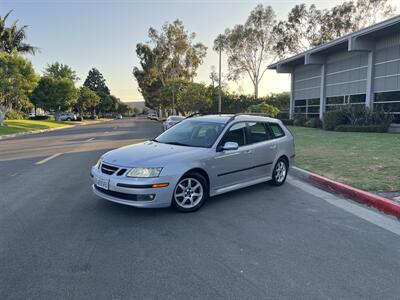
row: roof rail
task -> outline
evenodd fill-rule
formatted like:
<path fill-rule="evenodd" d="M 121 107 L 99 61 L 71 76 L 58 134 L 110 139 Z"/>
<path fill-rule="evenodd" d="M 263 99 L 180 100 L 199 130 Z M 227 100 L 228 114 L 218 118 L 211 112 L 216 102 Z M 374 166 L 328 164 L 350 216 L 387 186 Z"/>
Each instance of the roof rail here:
<path fill-rule="evenodd" d="M 228 123 L 232 121 L 237 117 L 243 115 L 248 115 L 267 117 L 272 117 L 267 114 L 263 113 L 237 113 L 233 115 L 227 122 Z"/>
<path fill-rule="evenodd" d="M 223 113 L 217 112 L 213 112 L 205 113 L 201 112 L 198 112 L 194 113 L 186 117 L 185 119 L 191 118 L 198 115 L 220 115 Z"/>

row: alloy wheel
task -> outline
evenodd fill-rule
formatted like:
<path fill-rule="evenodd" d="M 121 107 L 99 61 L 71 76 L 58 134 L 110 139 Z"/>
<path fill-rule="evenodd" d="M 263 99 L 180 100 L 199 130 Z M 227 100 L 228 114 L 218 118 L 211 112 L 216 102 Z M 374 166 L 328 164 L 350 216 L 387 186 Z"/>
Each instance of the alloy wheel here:
<path fill-rule="evenodd" d="M 183 178 L 178 184 L 175 189 L 174 194 L 174 198 L 177 204 L 182 208 L 189 209 L 194 207 L 202 200 L 204 193 L 203 185 L 195 178 L 190 177 L 186 178 Z"/>
<path fill-rule="evenodd" d="M 282 160 L 278 162 L 275 168 L 275 180 L 278 184 L 282 183 L 285 179 L 287 171 L 286 169 L 286 165 Z"/>

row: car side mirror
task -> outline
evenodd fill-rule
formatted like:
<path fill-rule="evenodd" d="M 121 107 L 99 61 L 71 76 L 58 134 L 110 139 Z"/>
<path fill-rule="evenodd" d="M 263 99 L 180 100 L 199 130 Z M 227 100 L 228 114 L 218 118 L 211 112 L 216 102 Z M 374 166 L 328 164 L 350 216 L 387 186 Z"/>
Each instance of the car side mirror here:
<path fill-rule="evenodd" d="M 238 143 L 234 142 L 226 142 L 223 146 L 221 150 L 226 151 L 228 151 L 237 150 L 239 147 Z"/>

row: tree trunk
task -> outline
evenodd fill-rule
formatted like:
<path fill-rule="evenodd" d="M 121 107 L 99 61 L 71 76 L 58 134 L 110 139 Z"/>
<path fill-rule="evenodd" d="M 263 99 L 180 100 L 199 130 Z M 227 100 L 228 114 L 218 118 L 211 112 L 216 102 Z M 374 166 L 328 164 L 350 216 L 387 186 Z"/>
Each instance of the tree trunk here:
<path fill-rule="evenodd" d="M 4 126 L 4 122 L 6 113 L 7 111 L 7 107 L 3 105 L 1 106 L 0 107 L 0 126 Z"/>
<path fill-rule="evenodd" d="M 255 100 L 259 99 L 258 98 L 258 83 L 257 81 L 254 85 L 254 92 Z"/>

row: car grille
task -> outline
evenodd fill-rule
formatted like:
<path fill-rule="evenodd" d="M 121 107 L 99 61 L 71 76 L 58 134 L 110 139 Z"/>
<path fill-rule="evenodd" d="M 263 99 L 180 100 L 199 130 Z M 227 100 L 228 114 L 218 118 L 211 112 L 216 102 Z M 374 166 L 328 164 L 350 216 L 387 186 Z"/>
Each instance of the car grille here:
<path fill-rule="evenodd" d="M 111 175 L 115 173 L 118 169 L 118 167 L 113 166 L 103 163 L 101 165 L 101 169 L 102 173 L 109 175 Z"/>

